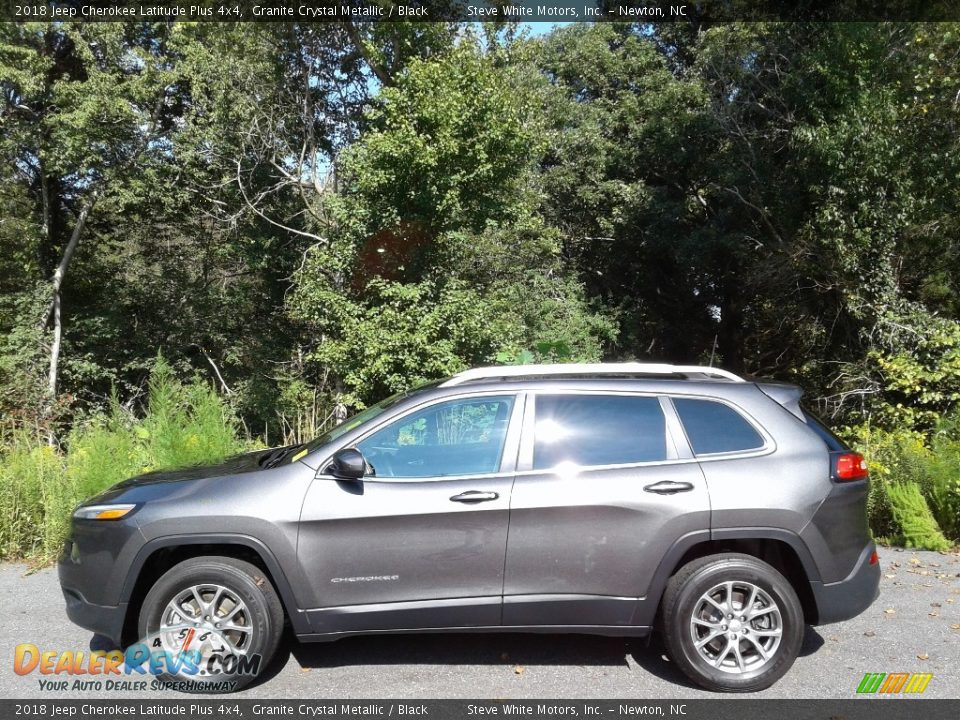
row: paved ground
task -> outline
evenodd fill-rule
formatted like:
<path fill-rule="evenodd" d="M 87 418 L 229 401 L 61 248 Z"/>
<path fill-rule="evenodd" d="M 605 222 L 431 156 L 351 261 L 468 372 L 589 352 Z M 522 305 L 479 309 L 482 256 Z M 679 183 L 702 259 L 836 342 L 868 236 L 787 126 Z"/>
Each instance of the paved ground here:
<path fill-rule="evenodd" d="M 640 641 L 579 636 L 502 634 L 490 635 L 402 636 L 346 639 L 335 643 L 300 646 L 288 640 L 262 682 L 240 694 L 250 698 L 567 698 L 691 698 L 709 695 L 690 685 L 664 656 L 656 641 L 649 647 Z M 758 697 L 850 698 L 865 672 L 923 671 L 935 674 L 924 696 L 960 698 L 960 555 L 885 549 L 880 551 L 883 574 L 880 599 L 864 614 L 849 622 L 807 630 L 801 657 L 784 679 Z M 20 677 L 12 672 L 14 645 L 28 641 L 45 650 L 86 650 L 92 637 L 67 621 L 54 570 L 47 569 L 31 574 L 21 565 L 1 565 L 0 578 L 0 698 L 42 697 L 36 674 Z M 122 697 L 123 693 L 77 693 L 69 697 Z"/>

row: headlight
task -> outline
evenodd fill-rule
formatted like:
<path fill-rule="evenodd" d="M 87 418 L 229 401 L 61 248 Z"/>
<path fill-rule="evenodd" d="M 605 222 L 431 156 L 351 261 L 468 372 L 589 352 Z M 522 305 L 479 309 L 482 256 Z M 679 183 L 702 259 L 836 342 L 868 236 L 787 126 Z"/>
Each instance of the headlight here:
<path fill-rule="evenodd" d="M 98 505 L 84 506 L 76 509 L 72 516 L 77 519 L 96 520 L 116 520 L 121 518 L 133 511 L 136 506 L 135 504 L 107 504 L 103 505 Z"/>

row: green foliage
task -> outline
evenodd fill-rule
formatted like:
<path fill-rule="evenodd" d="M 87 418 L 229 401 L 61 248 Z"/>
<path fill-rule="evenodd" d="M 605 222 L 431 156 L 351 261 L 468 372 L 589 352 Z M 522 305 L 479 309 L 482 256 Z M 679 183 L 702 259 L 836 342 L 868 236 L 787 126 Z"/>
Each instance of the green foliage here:
<path fill-rule="evenodd" d="M 924 324 L 922 331 L 901 343 L 903 349 L 895 354 L 886 354 L 880 351 L 872 351 L 868 356 L 872 368 L 879 377 L 878 384 L 882 390 L 882 399 L 874 404 L 875 422 L 891 427 L 902 427 L 928 430 L 937 424 L 944 413 L 956 408 L 960 399 L 960 322 L 933 318 Z"/>
<path fill-rule="evenodd" d="M 333 395 L 342 403 L 360 406 L 417 383 L 501 358 L 526 357 L 555 361 L 599 359 L 602 342 L 616 334 L 611 321 L 585 301 L 583 288 L 560 264 L 559 231 L 537 216 L 536 162 L 546 147 L 536 110 L 544 100 L 543 85 L 525 66 L 501 66 L 497 53 L 486 53 L 470 35 L 439 57 L 411 61 L 392 87 L 385 88 L 368 119 L 370 130 L 341 157 L 342 192 L 322 205 L 324 215 L 333 219 L 330 237 L 311 251 L 296 279 L 289 304 L 293 316 L 305 323 L 316 343 L 308 356 L 317 377 L 334 378 Z"/>
<path fill-rule="evenodd" d="M 70 447 L 67 498 L 147 467 L 210 459 L 232 450 L 235 430 L 210 389 L 174 381 L 203 374 L 231 404 L 244 428 L 265 442 L 304 440 L 328 426 L 345 405 L 363 406 L 395 390 L 475 364 L 642 359 L 715 363 L 736 371 L 798 382 L 840 422 L 859 427 L 876 469 L 869 511 L 876 534 L 902 536 L 917 498 L 902 488 L 916 485 L 942 531 L 956 541 L 956 434 L 940 421 L 960 407 L 960 144 L 956 108 L 960 31 L 956 23 L 573 24 L 533 39 L 503 27 L 447 24 L 57 23 L 0 25 L 0 438 L 25 425 Z M 97 196 L 63 286 L 63 345 L 58 397 L 46 390 L 51 332 L 42 325 L 53 275 L 81 212 Z M 159 348 L 169 362 L 143 421 L 121 411 L 139 396 Z M 10 464 L 46 473 L 47 453 L 19 435 L 3 451 Z M 33 497 L 45 481 L 20 480 L 15 497 Z M 904 509 L 895 517 L 890 487 Z"/>
<path fill-rule="evenodd" d="M 313 360 L 335 371 L 351 391 L 343 396 L 344 403 L 356 405 L 405 389 L 424 380 L 451 374 L 492 356 L 505 335 L 516 334 L 517 328 L 505 327 L 496 307 L 478 293 L 460 283 L 400 283 L 374 279 L 366 286 L 364 295 L 354 305 L 334 296 L 313 295 L 304 287 L 297 298 L 309 311 L 324 340 L 313 353 Z"/>
<path fill-rule="evenodd" d="M 141 439 L 146 450 L 148 469 L 176 467 L 212 463 L 240 451 L 242 447 L 237 438 L 237 431 L 232 413 L 208 383 L 198 380 L 184 386 L 176 380 L 167 364 L 159 359 L 150 380 L 148 409 L 143 421 L 134 428 L 136 436 Z"/>
<path fill-rule="evenodd" d="M 931 513 L 919 486 L 915 483 L 895 483 L 889 485 L 887 489 L 892 514 L 901 531 L 899 538 L 907 548 L 935 550 L 948 550 L 952 545 L 943 535 Z"/>
<path fill-rule="evenodd" d="M 0 466 L 0 558 L 22 558 L 51 559 L 58 550 L 69 514 L 79 497 L 69 482 L 64 479 L 64 459 L 50 446 L 24 432 L 5 445 Z"/>
<path fill-rule="evenodd" d="M 149 403 L 143 418 L 134 417 L 114 400 L 109 411 L 75 427 L 68 437 L 65 452 L 60 452 L 27 430 L 21 430 L 4 446 L 0 455 L 0 558 L 26 558 L 39 561 L 52 559 L 62 544 L 71 512 L 80 501 L 97 494 L 126 478 L 157 469 L 212 463 L 243 450 L 244 444 L 238 439 L 231 411 L 205 382 L 197 381 L 184 385 L 173 377 L 169 366 L 160 358 L 151 377 Z"/>
<path fill-rule="evenodd" d="M 871 471 L 871 485 L 868 507 L 870 525 L 874 535 L 892 542 L 910 542 L 912 547 L 940 549 L 945 545 L 960 544 L 960 434 L 957 430 L 958 415 L 940 421 L 930 436 L 910 429 L 891 431 L 865 425 L 847 431 L 852 443 L 866 454 Z"/>

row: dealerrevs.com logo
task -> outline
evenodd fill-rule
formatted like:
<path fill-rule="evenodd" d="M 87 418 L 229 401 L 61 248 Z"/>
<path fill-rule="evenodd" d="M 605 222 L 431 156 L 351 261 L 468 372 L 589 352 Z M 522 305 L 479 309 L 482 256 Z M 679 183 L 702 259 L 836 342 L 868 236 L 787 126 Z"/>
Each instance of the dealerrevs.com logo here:
<path fill-rule="evenodd" d="M 39 675 L 38 682 L 41 691 L 52 692 L 100 691 L 113 692 L 156 690 L 173 690 L 185 692 L 229 692 L 235 689 L 238 677 L 247 675 L 254 676 L 259 673 L 262 657 L 256 653 L 237 652 L 226 638 L 215 631 L 186 627 L 166 627 L 162 632 L 133 644 L 124 650 L 96 651 L 65 651 L 42 649 L 31 643 L 17 644 L 14 654 L 14 672 L 19 676 Z"/>

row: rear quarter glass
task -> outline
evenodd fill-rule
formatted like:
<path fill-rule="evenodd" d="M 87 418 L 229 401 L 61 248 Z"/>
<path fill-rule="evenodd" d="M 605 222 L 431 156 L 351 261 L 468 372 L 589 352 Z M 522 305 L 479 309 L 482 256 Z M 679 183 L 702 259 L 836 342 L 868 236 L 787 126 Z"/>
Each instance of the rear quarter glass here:
<path fill-rule="evenodd" d="M 694 452 L 698 456 L 712 454 L 738 452 L 753 450 L 764 447 L 764 439 L 750 423 L 737 411 L 726 404 L 710 400 L 674 397 L 673 402 Z"/>

